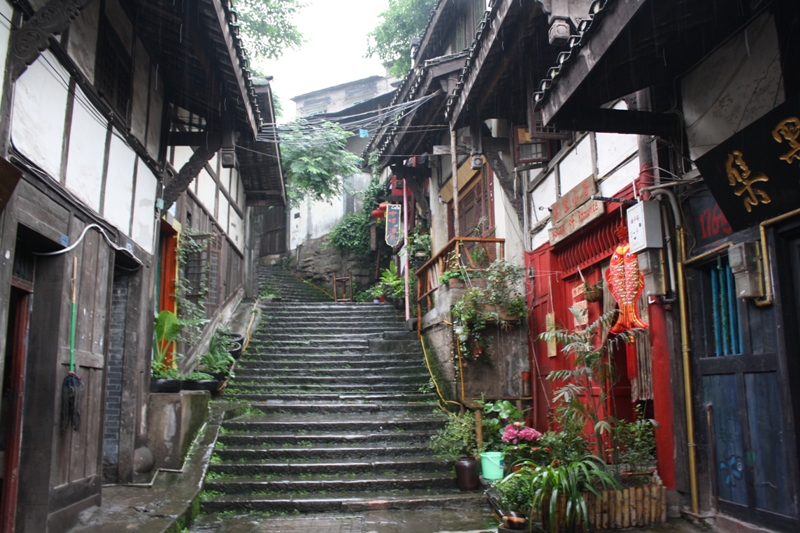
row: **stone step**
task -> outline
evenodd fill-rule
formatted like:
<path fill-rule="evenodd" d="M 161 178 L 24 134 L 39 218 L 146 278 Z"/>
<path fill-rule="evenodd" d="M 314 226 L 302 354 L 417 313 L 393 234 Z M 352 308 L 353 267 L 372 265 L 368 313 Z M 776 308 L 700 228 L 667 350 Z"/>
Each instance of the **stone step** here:
<path fill-rule="evenodd" d="M 304 461 L 258 462 L 212 463 L 208 466 L 212 481 L 220 476 L 230 477 L 235 476 L 250 476 L 259 478 L 272 475 L 282 478 L 294 476 L 341 475 L 399 475 L 411 473 L 453 472 L 452 462 L 426 457 L 403 457 L 399 458 L 387 458 L 369 461 Z"/>
<path fill-rule="evenodd" d="M 240 391 L 245 394 L 266 391 L 278 393 L 297 394 L 305 393 L 309 394 L 328 393 L 346 394 L 361 393 L 409 394 L 417 391 L 421 383 L 386 383 L 363 385 L 356 388 L 351 384 L 325 384 L 309 385 L 302 383 L 287 384 L 255 380 L 251 378 L 251 380 L 244 382 L 234 381 L 228 385 L 231 390 Z"/>
<path fill-rule="evenodd" d="M 383 366 L 371 364 L 354 365 L 350 363 L 329 364 L 315 363 L 299 363 L 277 362 L 272 364 L 264 363 L 256 366 L 251 363 L 236 367 L 236 374 L 241 378 L 249 375 L 256 376 L 266 376 L 278 374 L 288 374 L 292 375 L 309 373 L 319 376 L 340 376 L 344 373 L 357 373 L 361 375 L 382 375 L 388 377 L 399 375 L 420 374 L 419 363 L 409 362 L 403 366 L 394 364 Z"/>
<path fill-rule="evenodd" d="M 446 422 L 446 415 L 433 414 L 429 413 L 424 415 L 402 416 L 392 413 L 385 413 L 380 416 L 354 414 L 346 416 L 289 416 L 283 417 L 259 415 L 252 415 L 225 421 L 222 426 L 228 434 L 264 434 L 268 433 L 281 434 L 293 434 L 299 436 L 327 435 L 332 433 L 358 435 L 368 434 L 372 435 L 391 434 L 414 431 L 429 431 L 442 427 Z"/>
<path fill-rule="evenodd" d="M 435 407 L 435 402 L 423 403 L 395 402 L 307 402 L 255 401 L 250 403 L 250 407 L 266 414 L 271 412 L 290 413 L 336 413 L 340 414 L 351 413 L 359 413 L 402 412 L 406 413 L 413 412 L 428 412 Z"/>
<path fill-rule="evenodd" d="M 246 371 L 251 372 L 272 372 L 277 369 L 304 370 L 314 372 L 323 371 L 327 369 L 339 371 L 346 370 L 356 370 L 360 372 L 373 372 L 381 370 L 394 371 L 400 371 L 408 369 L 419 370 L 420 362 L 414 353 L 415 358 L 404 361 L 389 359 L 378 359 L 366 361 L 362 360 L 354 361 L 350 359 L 328 359 L 320 361 L 286 360 L 277 361 L 248 359 L 237 365 L 236 373 L 240 376 Z"/>
<path fill-rule="evenodd" d="M 388 377 L 374 374 L 356 374 L 337 378 L 336 385 L 345 385 L 354 389 L 379 384 L 384 384 L 390 381 L 395 385 L 402 383 L 406 384 L 413 383 L 426 384 L 430 375 L 426 372 Z M 273 373 L 268 376 L 256 375 L 246 376 L 247 381 L 256 384 L 260 383 L 264 385 L 323 385 L 330 384 L 331 380 L 330 376 L 308 375 L 298 375 L 292 372 Z M 236 385 L 235 381 L 230 385 Z"/>
<path fill-rule="evenodd" d="M 337 393 L 311 393 L 307 392 L 301 393 L 292 393 L 284 391 L 278 392 L 250 392 L 238 391 L 228 393 L 234 395 L 238 401 L 259 402 L 268 402 L 272 403 L 283 402 L 367 402 L 393 401 L 425 403 L 430 403 L 430 395 L 421 393 L 404 393 L 400 392 L 382 393 L 347 394 Z"/>
<path fill-rule="evenodd" d="M 486 498 L 481 492 L 463 493 L 454 489 L 450 491 L 412 491 L 399 493 L 391 492 L 380 492 L 370 493 L 362 497 L 355 496 L 351 493 L 315 495 L 301 495 L 289 497 L 281 496 L 256 496 L 252 497 L 234 496 L 221 497 L 201 502 L 201 511 L 208 513 L 218 513 L 224 511 L 302 513 L 340 512 L 347 513 L 363 512 L 373 510 L 447 509 L 473 509 L 484 504 Z"/>
<path fill-rule="evenodd" d="M 340 353 L 312 352 L 303 354 L 294 352 L 286 353 L 264 353 L 264 346 L 251 343 L 245 353 L 248 361 L 260 361 L 279 362 L 283 361 L 308 362 L 312 363 L 317 362 L 323 363 L 330 360 L 335 361 L 345 359 L 350 363 L 381 361 L 388 359 L 395 361 L 406 361 L 410 360 L 425 361 L 421 351 L 393 351 L 378 353 L 371 353 L 367 351 L 356 351 L 348 353 Z"/>
<path fill-rule="evenodd" d="M 340 493 L 406 491 L 412 490 L 419 491 L 434 489 L 449 490 L 455 488 L 455 479 L 453 473 L 417 474 L 407 474 L 400 477 L 383 475 L 351 477 L 337 474 L 310 479 L 304 478 L 261 479 L 255 480 L 245 477 L 227 478 L 209 482 L 205 485 L 206 490 L 228 495 L 259 494 L 299 494 L 322 490 Z"/>
<path fill-rule="evenodd" d="M 241 434 L 224 433 L 217 440 L 227 446 L 247 448 L 275 446 L 292 446 L 299 442 L 322 446 L 348 445 L 359 446 L 370 444 L 376 444 L 427 443 L 435 432 L 435 428 L 426 430 L 392 431 L 373 433 L 336 433 L 298 434 L 263 433 Z"/>
<path fill-rule="evenodd" d="M 396 445 L 349 447 L 327 447 L 317 446 L 297 447 L 257 448 L 241 448 L 227 447 L 215 450 L 215 454 L 223 464 L 241 461 L 251 463 L 286 461 L 290 462 L 311 460 L 318 461 L 363 461 L 379 459 L 394 459 L 404 457 L 417 457 L 430 452 L 426 444 Z"/>

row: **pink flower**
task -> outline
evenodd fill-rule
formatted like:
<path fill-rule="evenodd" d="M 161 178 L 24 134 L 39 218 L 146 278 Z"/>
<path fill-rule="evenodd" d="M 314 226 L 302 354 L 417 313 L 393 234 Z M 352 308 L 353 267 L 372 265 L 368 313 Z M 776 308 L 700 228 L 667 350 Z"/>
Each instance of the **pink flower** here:
<path fill-rule="evenodd" d="M 518 434 L 518 438 L 523 439 L 528 441 L 532 441 L 538 439 L 542 436 L 542 433 L 532 428 L 528 427 L 524 427 L 519 430 Z"/>

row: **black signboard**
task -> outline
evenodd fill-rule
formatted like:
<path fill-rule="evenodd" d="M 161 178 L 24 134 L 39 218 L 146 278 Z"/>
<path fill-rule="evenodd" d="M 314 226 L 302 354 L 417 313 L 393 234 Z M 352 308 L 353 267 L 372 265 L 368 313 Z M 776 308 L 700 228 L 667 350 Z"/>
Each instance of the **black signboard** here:
<path fill-rule="evenodd" d="M 397 204 L 390 204 L 387 206 L 386 217 L 386 228 L 385 241 L 390 247 L 394 247 L 399 243 L 402 238 L 401 225 L 401 206 Z"/>
<path fill-rule="evenodd" d="M 739 231 L 763 221 L 800 207 L 800 96 L 799 94 L 773 110 L 698 159 L 696 163 L 719 206 L 733 229 Z"/>

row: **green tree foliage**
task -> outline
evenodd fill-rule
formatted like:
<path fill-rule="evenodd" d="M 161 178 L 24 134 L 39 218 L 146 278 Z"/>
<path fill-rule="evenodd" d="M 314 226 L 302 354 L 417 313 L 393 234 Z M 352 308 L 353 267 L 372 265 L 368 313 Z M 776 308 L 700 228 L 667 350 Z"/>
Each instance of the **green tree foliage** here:
<path fill-rule="evenodd" d="M 283 126 L 281 133 L 281 154 L 284 171 L 287 179 L 287 194 L 291 205 L 296 206 L 301 199 L 306 198 L 322 201 L 328 201 L 342 193 L 342 178 L 351 176 L 359 171 L 357 166 L 361 160 L 358 156 L 348 151 L 346 145 L 347 138 L 353 134 L 330 121 L 312 125 L 302 118 Z"/>
<path fill-rule="evenodd" d="M 234 6 L 238 14 L 238 20 L 241 27 L 242 36 L 246 49 L 257 59 L 276 59 L 280 57 L 285 49 L 296 48 L 303 42 L 302 34 L 293 22 L 294 16 L 307 5 L 301 0 L 235 0 Z"/>
<path fill-rule="evenodd" d="M 411 67 L 410 54 L 410 45 L 413 38 L 421 35 L 427 24 L 430 13 L 439 0 L 389 0 L 389 7 L 380 15 L 383 20 L 369 35 L 370 40 L 368 46 L 367 57 L 376 56 L 385 63 L 393 63 L 389 73 L 396 77 L 403 77 Z"/>

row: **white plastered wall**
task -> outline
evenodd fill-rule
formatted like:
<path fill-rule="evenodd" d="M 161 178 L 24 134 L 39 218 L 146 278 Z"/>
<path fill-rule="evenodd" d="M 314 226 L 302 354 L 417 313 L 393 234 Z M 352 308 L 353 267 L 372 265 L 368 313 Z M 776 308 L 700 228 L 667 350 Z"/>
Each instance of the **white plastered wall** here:
<path fill-rule="evenodd" d="M 131 238 L 148 253 L 153 253 L 154 243 L 155 222 L 154 215 L 157 186 L 157 180 L 148 167 L 141 159 L 137 157 L 137 175 L 134 205 L 134 214 Z"/>
<path fill-rule="evenodd" d="M 99 213 L 100 209 L 100 196 L 103 178 L 104 151 L 106 146 L 107 124 L 105 120 L 98 117 L 94 109 L 89 110 L 78 102 L 88 100 L 80 88 L 76 88 L 71 125 L 65 183 L 66 187 L 80 198 L 87 205 Z"/>
<path fill-rule="evenodd" d="M 64 80 L 69 80 L 69 75 L 60 65 L 50 52 L 46 51 L 28 67 L 15 84 L 12 112 L 11 136 L 14 147 L 53 177 L 60 177 L 66 106 L 68 93 Z"/>
<path fill-rule="evenodd" d="M 131 231 L 131 212 L 133 201 L 133 183 L 134 171 L 137 159 L 135 154 L 126 143 L 116 136 L 112 136 L 109 155 L 103 214 L 107 220 L 125 234 L 129 235 Z"/>

